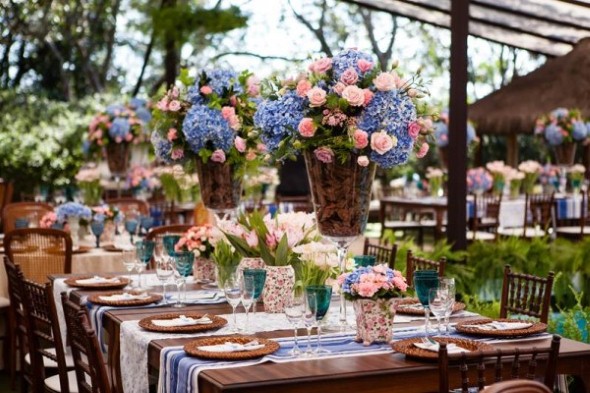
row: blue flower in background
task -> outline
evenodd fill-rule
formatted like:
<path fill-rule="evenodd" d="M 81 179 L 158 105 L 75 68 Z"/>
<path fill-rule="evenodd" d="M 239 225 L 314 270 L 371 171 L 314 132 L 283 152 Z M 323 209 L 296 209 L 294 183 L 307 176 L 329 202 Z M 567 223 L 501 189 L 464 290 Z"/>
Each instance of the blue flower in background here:
<path fill-rule="evenodd" d="M 172 163 L 171 155 L 172 143 L 165 139 L 161 137 L 158 132 L 154 131 L 151 135 L 151 142 L 154 148 L 155 153 L 157 157 L 162 161 L 168 163 Z"/>
<path fill-rule="evenodd" d="M 561 132 L 559 127 L 555 124 L 551 124 L 553 123 L 547 125 L 544 131 L 544 134 L 546 139 L 551 146 L 556 146 L 561 144 L 564 138 L 563 134 Z"/>
<path fill-rule="evenodd" d="M 193 105 L 188 111 L 184 120 L 182 128 L 187 142 L 193 152 L 197 153 L 204 148 L 209 148 L 213 150 L 220 149 L 227 153 L 233 145 L 235 137 L 234 131 L 230 128 L 229 124 L 221 115 L 220 110 L 215 110 L 203 105 Z"/>
<path fill-rule="evenodd" d="M 238 80 L 238 76 L 235 71 L 224 69 L 216 69 L 214 70 L 203 70 L 207 76 L 209 80 L 207 84 L 217 96 L 222 96 L 225 89 L 228 89 L 233 86 L 233 90 L 238 94 L 244 92 Z M 194 105 L 203 104 L 204 100 L 200 92 L 200 81 L 198 78 L 195 85 L 189 88 L 188 93 L 188 100 Z M 198 75 L 200 76 L 202 70 Z"/>
<path fill-rule="evenodd" d="M 572 132 L 572 137 L 573 139 L 578 141 L 582 140 L 586 138 L 588 134 L 588 130 L 586 124 L 585 125 L 583 121 L 574 121 L 572 124 L 573 129 Z"/>
<path fill-rule="evenodd" d="M 371 55 L 354 49 L 347 49 L 334 56 L 332 60 L 333 61 L 332 65 L 335 79 L 339 81 L 341 74 L 349 68 L 353 68 L 360 76 L 365 75 L 360 70 L 358 66 L 358 60 L 363 59 L 373 63 L 373 59 Z"/>
<path fill-rule="evenodd" d="M 119 115 L 126 110 L 126 107 L 124 105 L 120 104 L 114 104 L 107 106 L 107 107 L 105 111 L 108 115 L 113 116 L 117 116 Z"/>
<path fill-rule="evenodd" d="M 129 134 L 131 126 L 127 118 L 117 117 L 113 121 L 109 130 L 110 137 L 114 139 L 119 138 L 124 139 Z"/>
<path fill-rule="evenodd" d="M 569 114 L 569 110 L 565 108 L 557 108 L 551 112 L 551 116 L 553 116 L 558 120 L 560 120 L 568 116 Z"/>
<path fill-rule="evenodd" d="M 254 117 L 254 122 L 255 126 L 263 131 L 261 135 L 262 142 L 266 145 L 267 150 L 271 153 L 277 149 L 280 142 L 287 137 L 293 135 L 297 130 L 298 124 L 304 116 L 305 100 L 297 95 L 295 91 L 289 91 L 277 100 L 268 100 L 261 102 Z"/>
<path fill-rule="evenodd" d="M 90 220 L 92 215 L 91 209 L 86 206 L 76 202 L 68 202 L 57 207 L 56 212 L 57 217 L 58 221 L 62 222 L 66 221 L 68 217 L 76 217 L 82 219 Z"/>
<path fill-rule="evenodd" d="M 151 120 L 152 116 L 150 111 L 147 108 L 143 107 L 138 107 L 135 112 L 138 119 L 142 121 L 143 123 L 147 123 Z"/>
<path fill-rule="evenodd" d="M 136 110 L 140 108 L 145 108 L 147 104 L 147 102 L 145 99 L 141 99 L 135 97 L 130 100 L 129 105 L 131 108 Z"/>

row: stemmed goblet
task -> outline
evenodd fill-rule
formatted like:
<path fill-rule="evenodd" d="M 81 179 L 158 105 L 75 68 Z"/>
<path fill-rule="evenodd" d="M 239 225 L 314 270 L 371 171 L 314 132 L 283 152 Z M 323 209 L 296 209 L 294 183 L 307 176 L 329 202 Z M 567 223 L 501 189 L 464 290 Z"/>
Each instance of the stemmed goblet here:
<path fill-rule="evenodd" d="M 254 277 L 245 275 L 242 277 L 241 288 L 241 302 L 244 308 L 246 316 L 246 321 L 243 330 L 244 333 L 250 333 L 249 326 L 249 310 L 253 303 L 255 298 L 255 286 Z"/>
<path fill-rule="evenodd" d="M 315 296 L 316 302 L 317 340 L 317 348 L 315 352 L 317 354 L 323 354 L 330 353 L 330 351 L 321 347 L 321 322 L 323 318 L 328 311 L 331 299 L 332 291 L 332 287 L 328 285 L 320 285 L 316 286 L 307 286 L 305 289 L 307 293 L 313 293 Z"/>
<path fill-rule="evenodd" d="M 135 269 L 136 263 L 135 254 L 135 250 L 131 249 L 124 249 L 122 252 L 122 262 L 127 272 L 131 274 L 134 269 Z"/>
<path fill-rule="evenodd" d="M 311 333 L 312 329 L 317 323 L 317 297 L 315 292 L 311 291 L 305 291 L 304 295 L 303 310 L 303 323 L 307 330 L 307 348 L 305 352 L 305 356 L 313 356 L 313 352 L 311 342 Z"/>
<path fill-rule="evenodd" d="M 176 282 L 178 295 L 177 302 L 173 307 L 182 307 L 186 306 L 186 278 L 191 274 L 195 257 L 192 252 L 175 252 L 172 257 L 175 263 L 176 270 L 175 271 L 175 280 Z"/>
<path fill-rule="evenodd" d="M 435 317 L 437 321 L 439 334 L 442 333 L 441 324 L 441 319 L 444 319 L 446 313 L 448 308 L 449 292 L 447 288 L 437 287 L 439 288 L 431 288 L 429 291 L 429 308 L 432 313 Z"/>
<path fill-rule="evenodd" d="M 141 279 L 142 273 L 146 268 L 153 255 L 155 245 L 154 241 L 143 240 L 135 242 L 136 254 L 137 258 L 139 261 L 136 267 L 138 274 L 138 284 L 141 289 L 142 286 Z"/>
<path fill-rule="evenodd" d="M 295 357 L 300 356 L 302 352 L 298 344 L 298 327 L 303 318 L 304 302 L 304 297 L 302 294 L 298 295 L 294 293 L 290 298 L 286 300 L 284 310 L 285 315 L 290 324 L 293 326 L 294 332 L 294 344 L 293 348 L 289 352 L 289 354 Z"/>
<path fill-rule="evenodd" d="M 238 332 L 236 314 L 236 309 L 242 300 L 241 295 L 241 288 L 240 277 L 239 272 L 233 272 L 228 276 L 223 284 L 223 288 L 226 299 L 232 308 L 232 314 L 233 320 L 231 332 L 236 333 Z"/>
<path fill-rule="evenodd" d="M 138 223 L 137 219 L 132 216 L 131 216 L 126 219 L 124 224 L 125 228 L 125 229 L 130 235 L 130 240 L 131 244 L 134 244 L 133 237 L 134 235 L 137 231 L 138 227 Z"/>
<path fill-rule="evenodd" d="M 164 300 L 164 304 L 167 304 L 168 302 L 166 295 L 166 286 L 170 278 L 174 275 L 175 267 L 172 260 L 169 256 L 163 254 L 163 245 L 161 241 L 157 241 L 155 247 L 154 253 L 154 257 L 156 262 L 156 276 L 160 281 L 163 287 L 162 294 Z"/>
<path fill-rule="evenodd" d="M 253 312 L 254 316 L 256 313 L 256 304 L 262 294 L 264 287 L 266 279 L 266 269 L 244 268 L 243 273 L 244 277 L 252 277 L 254 285 L 254 293 Z"/>
<path fill-rule="evenodd" d="M 429 334 L 430 311 L 429 304 L 429 291 L 433 288 L 438 288 L 439 279 L 437 270 L 415 270 L 413 277 L 414 286 L 418 299 L 424 308 L 425 318 L 425 323 L 424 327 L 425 331 L 425 336 Z"/>
<path fill-rule="evenodd" d="M 92 233 L 96 238 L 96 248 L 100 248 L 100 237 L 104 231 L 104 222 L 102 221 L 93 220 L 90 225 Z"/>
<path fill-rule="evenodd" d="M 447 301 L 447 307 L 446 312 L 444 318 L 446 333 L 444 334 L 449 335 L 450 333 L 450 326 L 449 321 L 451 313 L 452 314 L 455 302 L 456 293 L 455 280 L 454 278 L 439 278 L 439 287 L 448 289 L 449 295 Z"/>

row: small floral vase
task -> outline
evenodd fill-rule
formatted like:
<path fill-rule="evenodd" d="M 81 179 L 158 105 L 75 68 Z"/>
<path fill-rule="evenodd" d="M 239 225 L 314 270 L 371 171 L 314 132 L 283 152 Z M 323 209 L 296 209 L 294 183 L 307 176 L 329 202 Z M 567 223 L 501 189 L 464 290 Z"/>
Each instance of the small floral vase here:
<path fill-rule="evenodd" d="M 210 259 L 202 257 L 196 257 L 194 262 L 193 269 L 193 274 L 195 279 L 204 282 L 211 282 L 215 281 L 216 277 L 215 268 L 215 263 Z"/>
<path fill-rule="evenodd" d="M 265 264 L 262 258 L 256 257 L 248 257 L 246 258 L 242 258 L 242 259 L 239 264 L 239 269 L 242 270 L 247 268 L 254 269 L 263 269 L 265 268 Z"/>
<path fill-rule="evenodd" d="M 266 266 L 267 273 L 264 291 L 262 296 L 265 310 L 268 313 L 283 313 L 286 301 L 291 294 L 295 283 L 295 273 L 293 267 L 289 265 L 285 266 Z"/>
<path fill-rule="evenodd" d="M 397 305 L 399 299 L 395 298 L 389 299 L 358 299 L 353 301 L 353 305 L 356 317 L 357 332 L 356 341 L 362 343 L 367 346 L 373 343 L 389 343 L 392 339 L 392 335 L 393 323 L 396 311 Z"/>

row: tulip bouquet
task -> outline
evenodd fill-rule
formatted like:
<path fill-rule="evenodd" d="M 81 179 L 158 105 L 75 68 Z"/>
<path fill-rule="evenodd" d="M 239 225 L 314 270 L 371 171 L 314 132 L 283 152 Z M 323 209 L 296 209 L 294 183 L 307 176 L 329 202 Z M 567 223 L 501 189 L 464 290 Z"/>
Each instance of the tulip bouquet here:
<path fill-rule="evenodd" d="M 576 194 L 581 187 L 585 175 L 586 169 L 582 164 L 576 164 L 568 169 L 568 175 L 573 189 Z"/>
<path fill-rule="evenodd" d="M 439 196 L 439 193 L 442 188 L 443 181 L 444 177 L 444 173 L 441 169 L 437 168 L 428 167 L 425 177 L 429 180 L 429 187 L 431 196 Z"/>
<path fill-rule="evenodd" d="M 98 204 L 102 195 L 102 188 L 100 182 L 101 177 L 100 172 L 97 167 L 90 167 L 86 168 L 81 168 L 75 177 L 77 184 L 82 193 L 82 197 L 85 204 L 92 206 Z"/>
<path fill-rule="evenodd" d="M 532 160 L 527 160 L 519 164 L 518 168 L 520 172 L 524 173 L 523 185 L 526 193 L 532 193 L 535 184 L 541 172 L 542 168 L 541 164 L 539 162 Z"/>
<path fill-rule="evenodd" d="M 487 170 L 492 174 L 493 180 L 493 187 L 494 193 L 498 195 L 502 194 L 506 181 L 506 175 L 512 168 L 508 166 L 502 161 L 493 161 L 486 164 Z"/>
<path fill-rule="evenodd" d="M 293 248 L 293 252 L 299 255 L 299 261 L 295 266 L 296 276 L 298 280 L 297 285 L 302 288 L 309 286 L 325 285 L 329 279 L 337 277 L 339 261 L 336 246 L 321 242 L 313 241 L 308 243 L 297 246 Z"/>
<path fill-rule="evenodd" d="M 516 198 L 520 193 L 522 183 L 526 176 L 525 173 L 520 171 L 513 168 L 509 168 L 511 169 L 506 172 L 506 180 L 509 184 L 510 193 L 511 197 Z"/>

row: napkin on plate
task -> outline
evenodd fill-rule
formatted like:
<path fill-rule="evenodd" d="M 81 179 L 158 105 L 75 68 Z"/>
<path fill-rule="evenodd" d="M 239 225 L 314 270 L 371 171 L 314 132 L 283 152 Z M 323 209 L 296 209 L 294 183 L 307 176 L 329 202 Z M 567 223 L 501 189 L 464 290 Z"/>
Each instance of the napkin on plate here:
<path fill-rule="evenodd" d="M 438 342 L 432 343 L 417 342 L 413 345 L 419 348 L 434 352 L 438 352 L 440 347 Z M 453 343 L 448 343 L 447 346 L 447 352 L 450 354 L 465 352 L 469 352 L 470 351 L 457 345 Z"/>
<path fill-rule="evenodd" d="M 197 291 L 199 292 L 189 293 L 185 296 L 187 301 L 206 300 L 210 300 L 215 299 L 218 295 L 218 293 L 214 291 Z"/>
<path fill-rule="evenodd" d="M 129 293 L 125 293 L 121 294 L 116 294 L 108 296 L 99 296 L 100 299 L 104 301 L 114 301 L 135 300 L 144 299 L 149 298 L 149 295 L 146 293 L 134 295 Z"/>
<path fill-rule="evenodd" d="M 410 304 L 404 304 L 399 306 L 405 308 L 409 309 L 418 310 L 424 312 L 424 306 L 420 303 L 414 303 Z"/>
<path fill-rule="evenodd" d="M 211 352 L 238 352 L 251 351 L 263 348 L 266 345 L 262 344 L 261 345 L 258 341 L 254 340 L 244 344 L 230 342 L 226 342 L 222 344 L 213 345 L 205 346 L 198 347 L 199 350 Z"/>
<path fill-rule="evenodd" d="M 152 324 L 162 327 L 190 326 L 200 324 L 210 324 L 214 322 L 208 317 L 204 316 L 200 318 L 196 318 L 188 317 L 184 315 L 180 315 L 179 317 L 173 319 L 155 320 L 151 320 Z"/>
<path fill-rule="evenodd" d="M 103 277 L 99 276 L 94 276 L 94 277 L 83 279 L 76 280 L 76 283 L 79 284 L 85 285 L 92 284 L 115 283 L 120 283 L 120 279 L 118 277 L 108 278 Z"/>
<path fill-rule="evenodd" d="M 472 328 L 476 328 L 482 330 L 496 331 L 507 330 L 516 330 L 525 329 L 531 327 L 533 323 L 523 322 L 507 322 L 494 321 L 485 324 L 469 325 L 462 325 L 465 327 Z"/>

